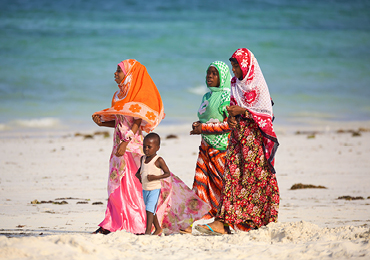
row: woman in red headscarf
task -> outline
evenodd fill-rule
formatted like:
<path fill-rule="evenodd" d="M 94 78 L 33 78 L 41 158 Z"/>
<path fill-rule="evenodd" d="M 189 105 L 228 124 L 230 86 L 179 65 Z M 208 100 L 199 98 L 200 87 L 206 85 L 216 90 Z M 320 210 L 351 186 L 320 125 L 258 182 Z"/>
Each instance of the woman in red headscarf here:
<path fill-rule="evenodd" d="M 245 48 L 241 48 L 236 51 L 230 59 L 234 76 L 231 81 L 231 100 L 229 110 L 228 124 L 232 129 L 227 150 L 227 154 L 224 181 L 219 209 L 215 217 L 215 221 L 207 225 L 196 226 L 197 230 L 203 233 L 214 235 L 225 234 L 229 233 L 229 226 L 236 230 L 248 231 L 277 221 L 279 204 L 279 191 L 275 174 L 274 163 L 274 158 L 278 143 L 272 124 L 273 119 L 272 104 L 268 88 L 258 63 L 252 52 Z"/>
<path fill-rule="evenodd" d="M 143 154 L 142 148 L 143 140 L 142 131 L 150 132 L 157 126 L 164 116 L 163 106 L 160 94 L 145 67 L 136 60 L 131 59 L 125 60 L 118 64 L 117 70 L 114 74 L 119 88 L 113 95 L 111 107 L 95 113 L 92 116 L 95 123 L 100 126 L 114 127 L 113 148 L 110 160 L 108 187 L 108 203 L 104 221 L 98 225 L 101 227 L 93 233 L 107 234 L 122 229 L 132 233 L 144 233 L 146 228 L 145 211 L 145 207 L 142 196 L 142 188 L 140 182 L 135 176 L 140 164 L 140 159 Z"/>

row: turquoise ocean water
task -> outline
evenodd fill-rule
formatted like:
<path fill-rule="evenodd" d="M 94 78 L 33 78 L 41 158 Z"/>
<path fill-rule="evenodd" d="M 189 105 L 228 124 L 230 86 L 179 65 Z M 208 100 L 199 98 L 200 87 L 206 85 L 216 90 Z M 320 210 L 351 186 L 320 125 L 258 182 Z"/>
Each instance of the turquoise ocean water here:
<path fill-rule="evenodd" d="M 91 113 L 109 107 L 113 93 L 118 89 L 112 77 L 118 63 L 123 59 L 135 58 L 145 65 L 163 97 L 166 117 L 161 124 L 177 124 L 196 120 L 196 113 L 202 96 L 206 91 L 204 80 L 206 67 L 214 60 L 223 60 L 229 65 L 228 59 L 237 48 L 247 47 L 256 55 L 275 103 L 274 110 L 277 124 L 287 124 L 338 121 L 370 120 L 370 1 L 353 0 L 349 1 L 290 0 L 230 1 L 190 0 L 114 1 L 89 1 L 67 0 L 59 1 L 37 0 L 0 0 L 0 130 L 59 127 L 67 128 L 92 126 Z"/>

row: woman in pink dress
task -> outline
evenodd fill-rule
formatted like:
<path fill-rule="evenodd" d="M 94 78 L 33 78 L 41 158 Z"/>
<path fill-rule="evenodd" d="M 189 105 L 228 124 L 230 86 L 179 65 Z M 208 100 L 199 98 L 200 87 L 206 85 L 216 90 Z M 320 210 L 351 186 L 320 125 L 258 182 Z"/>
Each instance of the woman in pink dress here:
<path fill-rule="evenodd" d="M 115 74 L 115 79 L 120 89 L 114 94 L 111 107 L 93 114 L 93 120 L 98 126 L 114 127 L 113 148 L 110 160 L 108 187 L 108 203 L 104 220 L 98 225 L 100 226 L 94 233 L 108 234 L 116 231 L 123 230 L 136 234 L 144 234 L 146 227 L 146 213 L 141 184 L 135 175 L 140 165 L 140 159 L 143 154 L 143 138 L 142 131 L 149 133 L 157 126 L 164 117 L 162 101 L 158 90 L 147 72 L 145 67 L 135 60 L 125 60 L 118 64 Z M 190 225 L 194 220 L 199 218 L 209 211 L 209 207 L 183 182 L 176 176 L 171 173 L 171 177 L 161 180 L 162 186 L 156 213 L 164 234 L 176 233 Z"/>
<path fill-rule="evenodd" d="M 142 147 L 143 138 L 142 131 L 150 132 L 158 125 L 164 116 L 163 106 L 161 97 L 155 85 L 144 66 L 134 59 L 125 60 L 118 64 L 117 70 L 114 74 L 119 90 L 114 93 L 112 101 L 111 107 L 95 113 L 92 116 L 95 123 L 100 126 L 111 127 L 115 128 L 113 140 L 113 148 L 109 165 L 108 194 L 108 203 L 104 220 L 99 224 L 100 228 L 93 233 L 108 234 L 120 230 L 125 230 L 132 233 L 144 233 L 146 225 L 145 212 L 145 206 L 143 201 L 141 184 L 135 176 L 140 164 L 140 159 L 143 154 Z"/>

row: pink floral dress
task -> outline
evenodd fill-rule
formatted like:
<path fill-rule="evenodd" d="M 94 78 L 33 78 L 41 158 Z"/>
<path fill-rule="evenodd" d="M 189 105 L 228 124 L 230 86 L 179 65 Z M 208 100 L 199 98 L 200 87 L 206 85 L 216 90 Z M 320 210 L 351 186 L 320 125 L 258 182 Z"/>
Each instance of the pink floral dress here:
<path fill-rule="evenodd" d="M 196 193 L 192 190 L 177 176 L 171 173 L 171 176 L 161 181 L 162 184 L 160 196 L 158 201 L 157 216 L 163 230 L 163 233 L 167 235 L 174 233 L 178 233 L 180 229 L 184 230 L 196 220 L 200 219 L 204 215 L 210 210 L 210 206 L 196 195 Z"/>
<path fill-rule="evenodd" d="M 129 131 L 135 119 L 128 116 L 116 115 L 116 123 L 115 127 L 112 153 L 110 159 L 108 186 L 108 203 L 105 215 L 105 219 L 98 225 L 112 232 L 120 230 L 125 230 L 132 233 L 141 234 L 145 232 L 146 226 L 146 217 L 145 206 L 142 194 L 142 186 L 135 175 L 140 165 L 140 159 L 143 154 L 142 148 L 143 138 L 141 130 L 139 129 L 127 146 L 126 152 L 123 156 L 119 157 L 115 155 L 117 148 L 127 131 Z M 180 229 L 184 229 L 193 223 L 194 219 L 199 219 L 210 210 L 210 207 L 204 202 L 180 179 L 171 173 L 171 176 L 161 181 L 162 186 L 156 214 L 165 234 L 177 233 Z"/>
<path fill-rule="evenodd" d="M 112 232 L 119 230 L 125 230 L 132 233 L 144 233 L 146 225 L 145 212 L 145 206 L 143 201 L 141 184 L 135 175 L 140 165 L 140 159 L 143 154 L 142 148 L 143 138 L 141 130 L 139 129 L 127 146 L 125 154 L 119 158 L 115 155 L 118 146 L 125 135 L 131 128 L 134 121 L 133 117 L 120 115 L 116 115 L 112 154 L 111 155 L 109 165 L 108 194 L 109 198 L 104 221 L 98 225 Z"/>

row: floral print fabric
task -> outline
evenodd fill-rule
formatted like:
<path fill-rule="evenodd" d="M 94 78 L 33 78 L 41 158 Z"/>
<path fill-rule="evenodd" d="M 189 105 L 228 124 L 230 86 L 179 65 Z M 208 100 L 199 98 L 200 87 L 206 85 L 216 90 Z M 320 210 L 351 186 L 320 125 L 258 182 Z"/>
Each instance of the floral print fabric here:
<path fill-rule="evenodd" d="M 273 118 L 272 102 L 266 81 L 265 80 L 262 72 L 256 59 L 251 51 L 245 48 L 239 48 L 231 57 L 236 59 L 243 73 L 243 79 L 241 80 L 235 77 L 232 78 L 231 83 L 231 99 L 230 104 L 239 106 L 248 109 L 249 113 L 252 115 L 254 120 L 258 125 L 263 134 L 263 143 L 265 150 L 265 154 L 272 172 L 275 173 L 274 164 L 274 157 L 279 144 L 272 124 Z"/>
<path fill-rule="evenodd" d="M 143 138 L 140 130 L 136 133 L 127 146 L 125 154 L 120 157 L 115 156 L 116 150 L 122 138 L 131 128 L 134 118 L 128 116 L 116 115 L 116 124 L 112 154 L 110 160 L 110 165 L 108 185 L 108 202 L 105 219 L 98 225 L 112 232 L 123 230 L 137 234 L 144 233 L 146 226 L 146 219 L 145 206 L 142 194 L 142 186 L 135 175 L 140 165 L 140 158 L 143 156 L 142 147 Z M 159 222 L 164 230 L 164 234 L 178 233 L 180 229 L 184 229 L 193 223 L 194 219 L 199 219 L 209 211 L 210 207 L 205 203 L 179 178 L 171 173 L 171 177 L 161 180 L 161 193 L 158 201 L 157 214 Z"/>
<path fill-rule="evenodd" d="M 217 213 L 220 200 L 223 183 L 223 178 L 225 167 L 226 151 L 220 151 L 211 147 L 203 139 L 202 141 L 199 150 L 194 179 L 193 186 L 193 191 L 205 202 L 211 207 L 210 211 L 201 218 L 204 219 L 209 219 L 214 217 Z"/>
<path fill-rule="evenodd" d="M 134 120 L 132 117 L 120 115 L 116 115 L 115 120 L 116 124 L 113 139 L 113 146 L 112 153 L 110 158 L 108 188 L 108 196 L 120 185 L 121 178 L 127 172 L 126 165 L 126 161 L 123 156 L 119 157 L 115 156 L 116 151 L 118 146 L 124 138 L 125 134 L 130 130 Z M 140 165 L 140 159 L 143 154 L 142 147 L 143 141 L 143 137 L 140 128 L 134 136 L 133 136 L 126 149 L 126 153 L 131 153 L 130 157 L 133 159 L 138 169 Z"/>
<path fill-rule="evenodd" d="M 117 148 L 120 143 L 123 136 L 131 129 L 134 119 L 128 116 L 116 115 L 115 120 L 115 127 L 112 153 L 110 158 L 110 162 L 108 184 L 108 202 L 104 220 L 98 225 L 112 232 L 120 230 L 125 230 L 132 233 L 144 233 L 146 225 L 145 207 L 142 195 L 142 187 L 140 182 L 135 175 L 139 167 L 142 154 L 142 143 L 143 139 L 141 130 L 138 130 L 128 145 L 126 151 L 123 156 L 118 157 L 115 155 Z"/>
<path fill-rule="evenodd" d="M 239 123 L 236 128 L 232 129 L 228 147 L 224 180 L 224 184 L 221 197 L 220 207 L 218 212 L 216 218 L 238 230 L 248 231 L 254 228 L 258 228 L 271 222 L 276 222 L 278 217 L 279 199 L 279 191 L 276 177 L 269 166 L 264 152 L 262 140 L 262 134 L 258 126 L 252 118 L 245 118 L 239 117 Z"/>
<path fill-rule="evenodd" d="M 171 173 L 171 177 L 161 180 L 162 186 L 160 196 L 158 202 L 157 212 L 158 220 L 161 225 L 164 234 L 168 235 L 174 233 L 178 233 L 180 229 L 184 229 L 191 225 L 195 220 L 199 219 L 210 210 L 210 208 L 207 203 L 203 202 L 181 179 L 175 175 Z"/>

